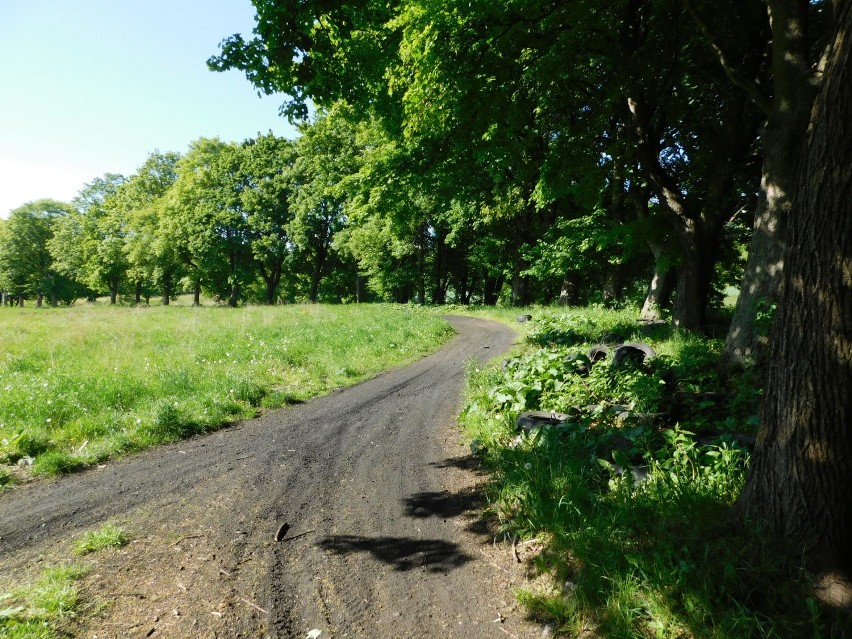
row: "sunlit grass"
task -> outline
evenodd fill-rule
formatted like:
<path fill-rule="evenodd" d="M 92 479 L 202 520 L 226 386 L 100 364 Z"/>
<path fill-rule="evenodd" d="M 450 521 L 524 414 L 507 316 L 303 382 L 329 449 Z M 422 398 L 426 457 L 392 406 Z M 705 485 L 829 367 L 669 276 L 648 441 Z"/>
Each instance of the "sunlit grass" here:
<path fill-rule="evenodd" d="M 79 564 L 68 563 L 45 568 L 35 582 L 29 585 L 19 587 L 11 592 L 0 594 L 0 637 L 18 639 L 54 639 L 65 635 L 56 629 L 62 622 L 75 617 L 79 613 L 80 599 L 76 581 L 86 573 L 87 569 Z"/>
<path fill-rule="evenodd" d="M 519 540 L 537 540 L 541 549 L 530 568 L 537 577 L 518 596 L 532 615 L 553 626 L 557 636 L 682 639 L 739 639 L 743 637 L 843 636 L 844 621 L 818 608 L 801 567 L 786 560 L 764 529 L 738 521 L 731 510 L 744 484 L 750 453 L 727 437 L 733 432 L 754 432 L 760 390 L 751 372 L 721 380 L 715 367 L 723 341 L 674 331 L 668 326 L 648 327 L 635 323 L 636 310 L 542 309 L 525 329 L 527 342 L 499 367 L 470 364 L 463 426 L 473 449 L 493 475 L 488 490 L 490 508 L 505 535 Z M 642 366 L 616 369 L 609 358 L 578 375 L 570 355 L 585 352 L 593 343 L 646 340 L 659 356 Z M 571 413 L 565 425 L 524 436 L 515 430 L 515 415 L 528 409 Z M 678 405 L 675 397 L 714 392 L 714 400 L 701 396 Z M 718 433 L 711 442 L 695 437 L 695 433 Z M 631 470 L 642 468 L 643 481 L 634 480 Z M 616 417 L 615 406 L 629 407 L 622 417 Z"/>
<path fill-rule="evenodd" d="M 85 555 L 90 553 L 108 549 L 120 548 L 128 543 L 130 538 L 126 531 L 120 527 L 114 524 L 108 523 L 97 529 L 87 532 L 74 543 L 73 549 L 75 554 L 80 555 Z"/>
<path fill-rule="evenodd" d="M 261 409 L 295 403 L 355 382 L 433 351 L 451 334 L 448 326 L 434 315 L 408 307 L 384 305 L 217 308 L 166 307 L 132 308 L 78 307 L 54 309 L 0 308 L 0 462 L 30 464 L 35 474 L 54 474 L 72 471 L 120 453 L 214 429 L 230 422 L 257 415 Z"/>

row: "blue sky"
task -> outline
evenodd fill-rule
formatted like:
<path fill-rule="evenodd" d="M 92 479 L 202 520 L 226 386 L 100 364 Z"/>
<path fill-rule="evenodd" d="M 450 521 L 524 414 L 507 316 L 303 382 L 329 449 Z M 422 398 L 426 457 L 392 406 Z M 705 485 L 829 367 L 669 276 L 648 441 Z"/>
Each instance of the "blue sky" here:
<path fill-rule="evenodd" d="M 202 136 L 241 141 L 271 130 L 279 136 L 294 138 L 295 130 L 277 113 L 282 96 L 260 97 L 240 72 L 213 73 L 207 70 L 206 60 L 218 51 L 218 42 L 232 33 L 251 33 L 254 11 L 250 0 L 0 0 L 0 218 L 23 203 L 45 197 L 69 201 L 85 183 L 107 172 L 133 174 L 152 150 L 185 152 L 189 142 Z"/>

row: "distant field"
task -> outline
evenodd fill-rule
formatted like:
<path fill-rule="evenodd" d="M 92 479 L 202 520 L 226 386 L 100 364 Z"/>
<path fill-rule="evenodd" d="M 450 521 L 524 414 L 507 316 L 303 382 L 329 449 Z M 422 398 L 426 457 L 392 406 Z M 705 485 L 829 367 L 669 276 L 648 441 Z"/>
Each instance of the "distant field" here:
<path fill-rule="evenodd" d="M 410 361 L 435 349 L 452 334 L 448 325 L 432 314 L 405 307 L 381 305 L 313 306 L 226 308 L 157 307 L 139 308 L 77 307 L 56 309 L 0 308 L 0 484 L 10 480 L 12 466 L 30 466 L 35 474 L 55 474 L 90 465 L 114 455 L 214 429 L 232 421 L 256 415 L 262 407 L 277 407 L 306 399 Z"/>

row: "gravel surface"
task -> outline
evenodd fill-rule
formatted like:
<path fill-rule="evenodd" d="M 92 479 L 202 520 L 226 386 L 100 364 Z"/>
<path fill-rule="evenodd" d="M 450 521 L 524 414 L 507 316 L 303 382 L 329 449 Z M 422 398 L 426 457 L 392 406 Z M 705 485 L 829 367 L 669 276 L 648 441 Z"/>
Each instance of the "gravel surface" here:
<path fill-rule="evenodd" d="M 458 335 L 436 354 L 353 387 L 212 434 L 161 447 L 86 472 L 47 482 L 36 482 L 0 494 L 0 589 L 33 577 L 45 565 L 69 558 L 72 539 L 109 520 L 124 526 L 134 538 L 133 544 L 82 559 L 92 569 L 81 583 L 84 598 L 99 605 L 67 628 L 79 637 L 405 637 L 539 637 L 543 627 L 525 619 L 511 591 L 530 577 L 509 546 L 494 543 L 494 528 L 481 516 L 483 476 L 463 445 L 455 424 L 467 360 L 485 361 L 507 350 L 516 338 L 512 330 L 495 322 L 450 316 Z"/>

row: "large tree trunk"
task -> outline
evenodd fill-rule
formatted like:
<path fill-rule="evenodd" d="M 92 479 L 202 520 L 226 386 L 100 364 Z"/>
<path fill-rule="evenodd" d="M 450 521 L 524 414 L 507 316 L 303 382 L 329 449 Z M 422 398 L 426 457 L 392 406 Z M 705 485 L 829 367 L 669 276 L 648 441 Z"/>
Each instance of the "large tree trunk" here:
<path fill-rule="evenodd" d="M 118 287 L 118 282 L 117 278 L 109 282 L 110 290 L 110 304 L 115 305 L 117 301 Z"/>
<path fill-rule="evenodd" d="M 529 287 L 529 278 L 522 274 L 528 266 L 525 260 L 518 258 L 513 271 L 511 306 L 528 306 L 530 302 Z"/>
<path fill-rule="evenodd" d="M 493 306 L 497 303 L 504 280 L 503 276 L 489 276 L 491 275 L 485 277 L 483 292 L 483 304 L 489 306 Z"/>
<path fill-rule="evenodd" d="M 805 0 L 768 0 L 772 37 L 772 101 L 765 106 L 768 119 L 761 136 L 764 161 L 761 180 L 761 189 L 745 272 L 720 365 L 723 369 L 740 367 L 749 363 L 761 364 L 767 351 L 768 337 L 757 318 L 759 314 L 777 304 L 780 297 L 787 221 L 797 180 L 797 168 L 815 94 L 814 79 L 809 50 L 812 44 L 808 31 L 809 2 Z"/>
<path fill-rule="evenodd" d="M 196 280 L 194 284 L 193 299 L 193 306 L 200 306 L 201 284 L 199 280 Z"/>
<path fill-rule="evenodd" d="M 789 248 L 785 255 L 783 292 L 771 340 L 771 353 L 761 423 L 749 477 L 738 505 L 745 516 L 770 521 L 794 557 L 803 555 L 817 576 L 819 593 L 826 602 L 852 609 L 852 500 L 848 497 L 852 479 L 852 279 L 852 126 L 852 2 L 838 6 L 837 27 L 821 93 L 817 98 L 789 226 Z"/>
<path fill-rule="evenodd" d="M 678 267 L 677 280 L 677 294 L 673 317 L 675 325 L 688 330 L 697 330 L 705 324 L 707 311 L 720 240 L 719 230 L 696 220 L 686 220 L 679 231 L 682 259 Z M 701 220 L 711 216 L 701 216 Z"/>

